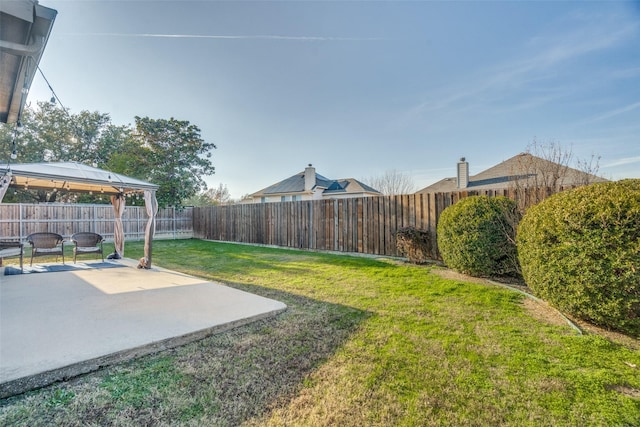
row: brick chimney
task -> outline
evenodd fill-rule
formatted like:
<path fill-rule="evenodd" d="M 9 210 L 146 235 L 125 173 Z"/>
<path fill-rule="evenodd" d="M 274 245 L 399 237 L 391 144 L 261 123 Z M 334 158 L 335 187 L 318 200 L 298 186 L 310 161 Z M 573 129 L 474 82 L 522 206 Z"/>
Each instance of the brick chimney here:
<path fill-rule="evenodd" d="M 311 165 L 313 164 L 307 164 L 309 165 L 305 168 L 304 177 L 305 182 L 304 183 L 304 190 L 307 191 L 311 191 L 315 185 L 316 183 L 316 175 L 315 168 Z"/>
<path fill-rule="evenodd" d="M 462 189 L 467 188 L 469 183 L 469 164 L 463 156 L 457 164 L 457 188 Z"/>

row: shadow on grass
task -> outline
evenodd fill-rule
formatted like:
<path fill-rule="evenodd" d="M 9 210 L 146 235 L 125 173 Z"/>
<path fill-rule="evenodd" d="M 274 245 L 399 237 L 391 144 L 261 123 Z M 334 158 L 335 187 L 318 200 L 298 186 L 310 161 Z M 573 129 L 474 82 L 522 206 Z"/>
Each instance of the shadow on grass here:
<path fill-rule="evenodd" d="M 284 302 L 288 305 L 287 311 L 272 319 L 259 322 L 208 338 L 178 352 L 175 363 L 188 373 L 193 392 L 215 389 L 214 406 L 219 413 L 204 417 L 203 421 L 221 420 L 223 424 L 236 425 L 266 413 L 277 404 L 290 399 L 300 388 L 305 386 L 305 378 L 315 369 L 334 355 L 358 328 L 360 324 L 373 314 L 342 305 L 329 303 L 272 289 L 239 283 L 226 283 L 230 286 Z"/>
<path fill-rule="evenodd" d="M 140 358 L 36 391 L 0 401 L 0 425 L 7 425 L 236 425 L 263 416 L 275 407 L 291 399 L 305 384 L 306 377 L 335 354 L 371 313 L 342 305 L 329 303 L 269 288 L 243 283 L 226 282 L 229 286 L 286 303 L 289 309 L 275 317 L 248 324 L 183 346 Z"/>

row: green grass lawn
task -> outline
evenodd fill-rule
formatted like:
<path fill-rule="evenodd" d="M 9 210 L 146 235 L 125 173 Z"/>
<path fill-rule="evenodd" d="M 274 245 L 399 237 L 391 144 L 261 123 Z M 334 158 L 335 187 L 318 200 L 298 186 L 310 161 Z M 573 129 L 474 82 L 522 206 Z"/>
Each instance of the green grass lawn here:
<path fill-rule="evenodd" d="M 53 425 L 157 425 L 234 426 L 238 425 L 415 426 L 640 426 L 640 348 L 636 339 L 616 342 L 595 334 L 580 335 L 566 324 L 550 321 L 532 311 L 522 294 L 494 285 L 446 279 L 435 273 L 438 267 L 408 265 L 398 261 L 285 250 L 190 240 L 154 241 L 154 264 L 216 281 L 287 303 L 288 309 L 277 317 L 247 325 L 185 346 L 98 371 L 61 384 L 0 401 L 0 425 L 48 426 Z M 136 259 L 142 256 L 142 242 L 126 243 L 125 256 Z"/>

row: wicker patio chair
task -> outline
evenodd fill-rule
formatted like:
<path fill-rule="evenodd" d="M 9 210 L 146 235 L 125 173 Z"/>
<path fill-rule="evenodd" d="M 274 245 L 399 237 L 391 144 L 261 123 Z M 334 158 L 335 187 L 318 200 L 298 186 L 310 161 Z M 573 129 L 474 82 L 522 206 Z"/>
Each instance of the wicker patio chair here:
<path fill-rule="evenodd" d="M 99 234 L 90 232 L 79 232 L 72 235 L 71 239 L 75 245 L 73 250 L 74 256 L 74 264 L 76 261 L 77 254 L 98 253 L 102 256 L 102 261 L 104 261 L 103 246 L 104 237 Z"/>
<path fill-rule="evenodd" d="M 56 262 L 58 255 L 61 255 L 63 264 L 64 264 L 64 240 L 61 235 L 54 233 L 43 232 L 45 233 L 34 233 L 28 236 L 26 240 L 32 246 L 31 261 L 30 265 L 32 265 L 34 257 L 50 255 L 56 255 Z"/>
<path fill-rule="evenodd" d="M 21 242 L 9 241 L 0 241 L 0 267 L 3 263 L 3 259 L 6 258 L 19 257 L 20 263 L 20 270 L 23 271 L 23 245 Z"/>

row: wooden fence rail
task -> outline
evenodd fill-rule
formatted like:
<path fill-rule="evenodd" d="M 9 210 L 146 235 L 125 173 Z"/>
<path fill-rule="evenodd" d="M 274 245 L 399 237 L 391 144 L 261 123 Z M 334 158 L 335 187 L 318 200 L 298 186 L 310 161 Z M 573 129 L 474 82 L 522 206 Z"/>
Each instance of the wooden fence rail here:
<path fill-rule="evenodd" d="M 304 249 L 362 253 L 379 255 L 398 256 L 394 235 L 400 228 L 411 226 L 428 231 L 431 235 L 432 253 L 437 254 L 436 228 L 441 211 L 461 199 L 473 195 L 506 196 L 525 204 L 527 200 L 543 198 L 552 193 L 547 189 L 528 189 L 519 193 L 514 189 L 503 190 L 467 191 L 343 199 L 235 205 L 193 208 L 194 237 L 215 240 L 271 245 Z"/>
<path fill-rule="evenodd" d="M 89 231 L 99 233 L 107 239 L 113 239 L 114 221 L 114 213 L 112 205 L 86 204 L 22 204 L 0 204 L 0 238 L 10 240 L 22 240 L 31 233 L 38 232 L 55 232 L 68 238 L 75 232 Z M 173 208 L 159 209 L 156 219 L 156 238 L 193 238 L 192 208 L 188 207 L 181 210 Z M 122 218 L 126 240 L 143 240 L 148 218 L 145 207 L 135 206 L 127 206 Z"/>

